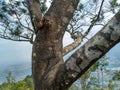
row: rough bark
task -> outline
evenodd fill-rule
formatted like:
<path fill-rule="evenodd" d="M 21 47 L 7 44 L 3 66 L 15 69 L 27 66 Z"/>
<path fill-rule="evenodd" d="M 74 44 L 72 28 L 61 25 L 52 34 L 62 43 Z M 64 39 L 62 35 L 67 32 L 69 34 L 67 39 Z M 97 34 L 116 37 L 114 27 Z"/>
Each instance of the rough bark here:
<path fill-rule="evenodd" d="M 44 27 L 40 29 L 36 28 L 33 28 L 39 32 L 36 33 L 36 37 L 35 40 L 33 44 L 32 55 L 32 70 L 33 78 L 34 82 L 35 90 L 66 90 L 66 88 L 63 89 L 62 86 L 58 85 L 60 84 L 60 82 L 56 82 L 55 78 L 57 73 L 63 64 L 62 53 L 62 41 L 65 30 L 69 22 L 72 17 L 75 10 L 79 1 L 80 0 L 53 0 L 52 4 L 50 8 L 46 14 L 45 13 L 44 17 L 51 22 L 51 26 L 49 27 Z M 33 25 L 34 27 L 38 26 L 36 24 L 37 21 L 33 21 L 36 20 L 39 16 L 41 19 L 41 13 L 38 14 L 37 11 L 38 13 L 40 9 L 35 9 L 40 7 L 37 6 L 39 6 L 38 3 L 34 3 L 39 1 L 37 0 L 28 0 L 30 14 L 31 14 Z M 35 19 L 34 18 L 35 16 Z"/>
<path fill-rule="evenodd" d="M 105 54 L 115 45 L 120 42 L 120 10 L 108 23 L 107 25 L 102 28 L 102 30 L 101 30 L 92 38 L 84 45 L 73 54 L 65 63 L 59 72 L 56 77 L 60 79 L 61 79 L 61 85 L 65 86 L 65 88 L 68 87 L 82 75 L 89 69 L 91 65 L 92 65 L 100 58 Z"/>

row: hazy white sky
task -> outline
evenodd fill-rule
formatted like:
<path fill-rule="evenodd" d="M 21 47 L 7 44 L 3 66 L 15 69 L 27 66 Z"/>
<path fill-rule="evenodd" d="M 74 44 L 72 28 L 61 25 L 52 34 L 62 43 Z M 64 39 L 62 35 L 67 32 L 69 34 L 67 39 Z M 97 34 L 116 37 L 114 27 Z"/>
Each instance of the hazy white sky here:
<path fill-rule="evenodd" d="M 31 44 L 29 43 L 21 42 L 17 42 L 6 40 L 0 39 L 0 68 L 2 64 L 3 65 L 7 65 L 11 64 L 9 65 L 13 64 L 25 62 L 30 62 L 31 60 L 31 49 L 32 51 Z"/>

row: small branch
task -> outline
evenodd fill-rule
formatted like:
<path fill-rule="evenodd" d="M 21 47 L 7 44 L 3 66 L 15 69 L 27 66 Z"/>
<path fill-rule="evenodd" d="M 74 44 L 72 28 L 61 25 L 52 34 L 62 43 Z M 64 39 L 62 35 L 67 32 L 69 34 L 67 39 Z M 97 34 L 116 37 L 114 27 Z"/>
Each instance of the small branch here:
<path fill-rule="evenodd" d="M 104 1 L 105 0 L 102 0 L 102 1 L 98 14 L 97 18 L 98 20 L 101 13 L 102 8 Z"/>
<path fill-rule="evenodd" d="M 96 25 L 105 26 L 104 24 L 94 24 Z"/>
<path fill-rule="evenodd" d="M 104 0 L 102 0 L 102 1 L 98 14 L 96 19 L 96 17 L 92 19 L 94 20 L 91 21 L 92 23 L 89 27 L 87 31 L 85 33 L 87 36 L 88 34 L 93 27 L 96 23 L 99 18 L 102 8 Z"/>
<path fill-rule="evenodd" d="M 5 25 L 2 25 L 4 28 L 3 32 L 0 33 L 0 38 L 6 39 L 14 41 L 29 41 L 30 43 L 31 39 L 31 38 L 20 35 L 16 36 L 19 37 L 19 39 L 18 40 L 13 40 L 12 36 L 13 38 L 14 36 L 15 35 L 11 35 L 11 37 L 9 37 L 9 33 L 13 32 L 12 31 L 9 27 L 8 29 L 8 25 L 4 26 Z M 25 39 L 20 39 L 21 38 L 23 38 Z M 2 28 L 1 29 L 2 31 Z M 6 31 L 7 31 L 7 32 L 6 33 Z M 8 33 L 8 31 L 9 31 L 9 32 Z M 33 34 L 34 34 L 34 33 L 33 32 Z"/>
<path fill-rule="evenodd" d="M 30 39 L 30 43 L 33 44 L 34 40 L 33 42 L 33 38 L 34 34 L 32 34 Z"/>
<path fill-rule="evenodd" d="M 14 12 L 15 15 L 20 25 L 22 26 L 28 30 L 32 32 L 33 32 L 35 31 L 30 28 L 29 29 L 29 25 L 27 21 L 26 20 L 25 18 L 25 20 L 27 24 L 28 24 L 28 27 L 22 24 L 23 23 L 19 20 L 21 19 L 19 18 L 17 13 L 15 12 L 17 11 L 15 11 L 10 8 L 9 9 L 13 12 Z"/>
<path fill-rule="evenodd" d="M 31 41 L 23 39 L 19 39 L 17 40 L 18 39 L 13 39 L 7 36 L 1 35 L 0 33 L 0 38 L 6 39 L 6 40 L 19 41 L 29 42 Z"/>
<path fill-rule="evenodd" d="M 38 21 L 42 18 L 42 14 L 40 6 L 39 0 L 27 0 L 28 8 L 30 15 L 31 20 L 34 30 L 34 32 L 37 32 L 37 27 L 36 24 L 37 26 L 37 21 Z"/>
<path fill-rule="evenodd" d="M 83 40 L 84 36 L 78 36 L 78 38 L 71 44 L 63 48 L 62 53 L 63 57 L 65 55 L 74 49 L 81 44 L 82 40 Z"/>

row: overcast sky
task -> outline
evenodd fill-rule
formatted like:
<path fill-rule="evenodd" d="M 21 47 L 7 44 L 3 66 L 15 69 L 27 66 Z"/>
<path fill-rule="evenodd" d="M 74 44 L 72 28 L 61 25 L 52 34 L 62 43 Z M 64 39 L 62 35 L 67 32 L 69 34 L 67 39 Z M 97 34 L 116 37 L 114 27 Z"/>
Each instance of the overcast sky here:
<path fill-rule="evenodd" d="M 21 42 L 17 42 L 6 40 L 0 39 L 0 67 L 4 65 L 7 66 L 5 65 L 10 65 L 18 63 L 29 62 L 31 61 L 31 49 L 32 51 L 31 47 L 32 48 L 30 43 Z"/>

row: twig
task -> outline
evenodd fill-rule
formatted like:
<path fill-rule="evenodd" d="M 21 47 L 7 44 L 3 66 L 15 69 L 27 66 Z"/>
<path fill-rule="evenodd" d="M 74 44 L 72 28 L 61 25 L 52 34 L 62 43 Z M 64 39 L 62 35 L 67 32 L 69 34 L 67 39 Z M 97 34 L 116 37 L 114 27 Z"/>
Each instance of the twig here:
<path fill-rule="evenodd" d="M 89 27 L 87 31 L 86 30 L 85 35 L 89 35 L 88 34 L 92 28 L 96 23 L 98 21 L 94 21 L 94 20 L 93 18 L 92 23 Z M 98 20 L 101 13 L 102 8 L 104 1 L 105 0 L 102 0 L 102 2 L 97 16 L 96 20 Z"/>

